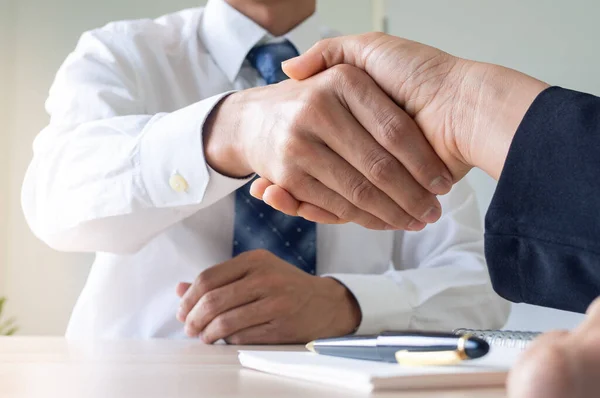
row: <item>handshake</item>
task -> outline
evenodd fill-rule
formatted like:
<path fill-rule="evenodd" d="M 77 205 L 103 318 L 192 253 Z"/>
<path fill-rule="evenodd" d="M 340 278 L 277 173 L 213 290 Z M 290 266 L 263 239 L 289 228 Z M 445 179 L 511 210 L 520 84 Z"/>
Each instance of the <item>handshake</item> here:
<path fill-rule="evenodd" d="M 331 39 L 320 42 L 305 54 L 284 63 L 283 70 L 291 79 L 275 85 L 237 92 L 225 98 L 213 112 L 205 125 L 205 150 L 208 163 L 220 173 L 240 178 L 255 173 L 262 177 L 253 182 L 251 193 L 282 212 L 320 223 L 356 223 L 371 229 L 398 229 L 418 231 L 441 218 L 441 207 L 435 195 L 443 195 L 473 167 L 478 167 L 498 179 L 514 134 L 532 102 L 548 85 L 514 70 L 458 58 L 432 47 L 380 33 L 371 33 L 358 36 Z"/>
<path fill-rule="evenodd" d="M 444 194 L 474 166 L 499 179 L 515 133 L 533 102 L 548 85 L 524 74 L 502 67 L 458 58 L 432 47 L 379 33 L 324 40 L 301 56 L 284 63 L 283 70 L 292 79 L 275 85 L 238 92 L 225 98 L 206 121 L 204 134 L 206 159 L 212 167 L 224 174 L 240 177 L 256 173 L 262 177 L 253 182 L 251 194 L 284 213 L 323 223 L 353 222 L 372 229 L 400 229 L 418 231 L 439 219 L 442 210 L 436 196 Z M 600 298 L 590 307 L 586 321 L 572 332 L 549 333 L 538 339 L 511 373 L 508 384 L 508 396 L 518 398 L 594 397 L 598 395 L 600 368 Z M 586 127 L 596 122 L 585 119 Z"/>

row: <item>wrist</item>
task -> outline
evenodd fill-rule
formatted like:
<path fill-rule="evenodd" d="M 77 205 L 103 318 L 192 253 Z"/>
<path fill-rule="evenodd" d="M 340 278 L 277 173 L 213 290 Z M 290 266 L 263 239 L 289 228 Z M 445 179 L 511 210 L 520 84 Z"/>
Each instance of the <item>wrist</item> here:
<path fill-rule="evenodd" d="M 464 61 L 466 65 L 463 69 L 463 88 L 456 103 L 460 109 L 455 109 L 453 114 L 461 116 L 455 132 L 456 147 L 466 165 L 479 168 L 495 179 L 499 178 L 511 144 L 515 134 L 526 113 L 537 96 L 550 85 L 529 76 L 511 69 L 500 66 L 469 61 Z"/>
<path fill-rule="evenodd" d="M 328 289 L 335 297 L 333 301 L 339 303 L 340 310 L 333 314 L 334 324 L 340 328 L 338 335 L 346 335 L 355 332 L 359 327 L 362 320 L 362 312 L 359 304 L 354 295 L 344 284 L 333 278 L 330 277 L 320 278 L 328 283 Z"/>
<path fill-rule="evenodd" d="M 206 162 L 215 170 L 220 173 L 228 176 L 237 178 L 246 177 L 254 172 L 249 165 L 245 156 L 243 145 L 240 139 L 241 124 L 239 108 L 240 108 L 239 96 L 240 92 L 229 95 L 223 98 L 213 109 L 207 118 L 204 124 L 203 133 L 204 149 Z"/>

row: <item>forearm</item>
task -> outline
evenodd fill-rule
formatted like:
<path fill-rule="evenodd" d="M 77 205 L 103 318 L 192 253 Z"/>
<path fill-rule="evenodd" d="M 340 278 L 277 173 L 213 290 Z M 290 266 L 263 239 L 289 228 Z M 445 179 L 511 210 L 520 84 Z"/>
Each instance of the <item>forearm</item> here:
<path fill-rule="evenodd" d="M 600 186 L 596 183 L 600 162 L 600 99 L 594 96 L 554 87 L 540 94 L 527 113 L 515 136 L 499 183 L 486 217 L 486 254 L 494 286 L 499 293 L 510 300 L 581 312 L 600 294 L 600 278 L 599 257 L 600 215 L 596 199 L 600 193 Z"/>
<path fill-rule="evenodd" d="M 129 252 L 137 250 L 153 237 L 173 224 L 229 194 L 247 181 L 235 180 L 220 175 L 208 167 L 203 155 L 202 134 L 204 118 L 220 97 L 213 97 L 170 114 L 127 116 L 87 122 L 72 127 L 55 122 L 41 133 L 34 146 L 34 157 L 23 186 L 23 206 L 26 217 L 35 234 L 54 248 L 67 251 L 92 251 Z"/>

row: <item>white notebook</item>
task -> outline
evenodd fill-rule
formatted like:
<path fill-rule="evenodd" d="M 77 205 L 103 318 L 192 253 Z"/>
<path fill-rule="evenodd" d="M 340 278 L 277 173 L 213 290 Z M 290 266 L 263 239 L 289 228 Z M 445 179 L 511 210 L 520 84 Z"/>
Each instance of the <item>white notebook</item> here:
<path fill-rule="evenodd" d="M 407 367 L 396 364 L 371 361 L 365 361 L 326 356 L 305 352 L 263 351 L 239 351 L 239 360 L 244 367 L 276 375 L 352 389 L 356 391 L 424 389 L 460 387 L 484 387 L 503 386 L 509 370 L 522 352 L 518 349 L 502 348 L 492 348 L 489 354 L 477 360 L 469 360 L 453 366 L 419 367 Z"/>

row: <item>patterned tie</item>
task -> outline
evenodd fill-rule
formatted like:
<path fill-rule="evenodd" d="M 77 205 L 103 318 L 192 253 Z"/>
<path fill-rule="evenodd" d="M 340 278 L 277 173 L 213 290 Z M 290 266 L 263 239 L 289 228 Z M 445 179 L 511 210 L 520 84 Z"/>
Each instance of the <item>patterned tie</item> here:
<path fill-rule="evenodd" d="M 263 202 L 252 197 L 249 192 L 250 182 L 236 191 L 235 220 L 233 250 L 233 257 L 247 251 L 258 249 L 266 249 L 280 258 L 311 274 L 316 274 L 316 224 L 302 218 L 288 216 L 270 207 Z M 281 69 L 282 62 L 298 55 L 296 48 L 288 40 L 284 42 L 264 45 L 256 47 L 249 52 L 247 59 L 263 78 L 268 85 L 278 83 L 288 78 Z"/>

